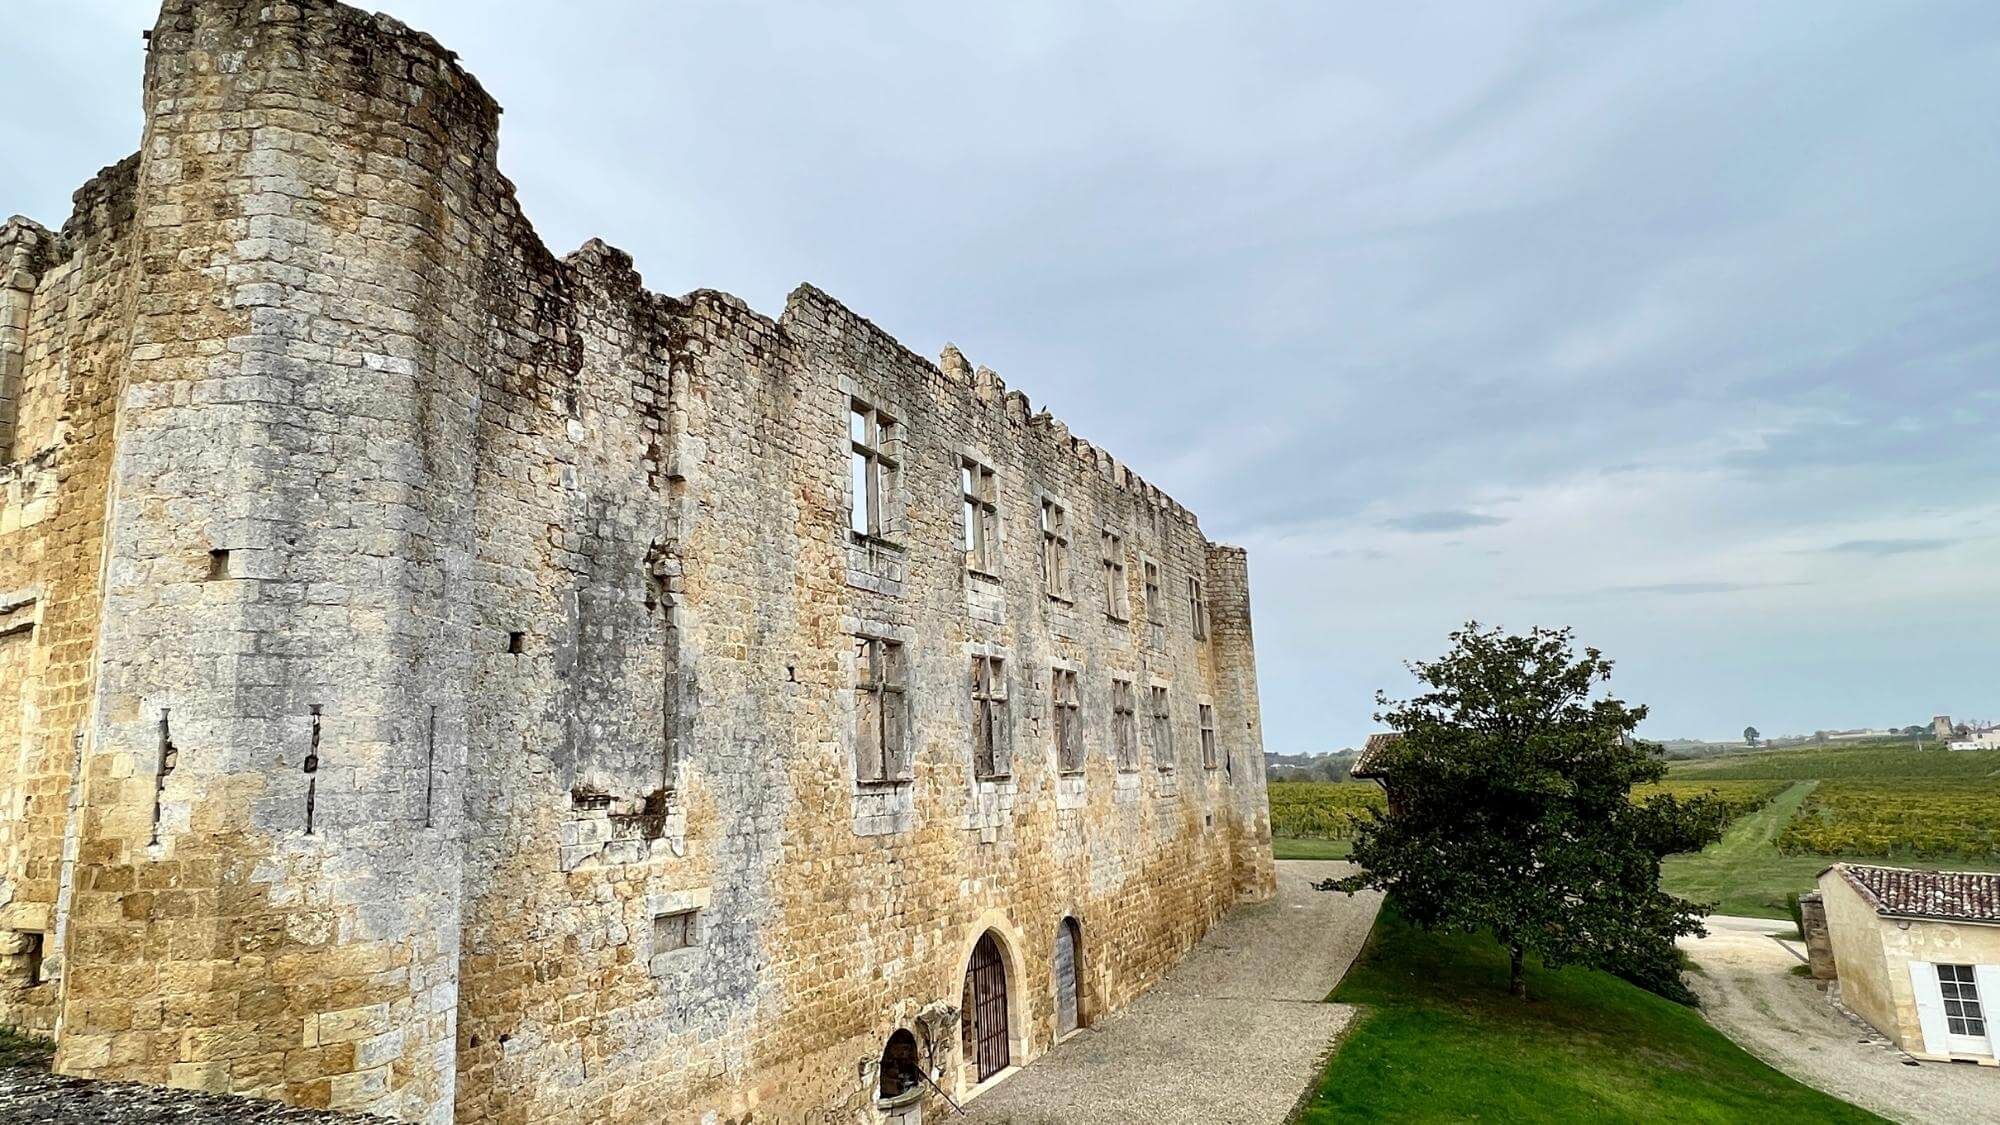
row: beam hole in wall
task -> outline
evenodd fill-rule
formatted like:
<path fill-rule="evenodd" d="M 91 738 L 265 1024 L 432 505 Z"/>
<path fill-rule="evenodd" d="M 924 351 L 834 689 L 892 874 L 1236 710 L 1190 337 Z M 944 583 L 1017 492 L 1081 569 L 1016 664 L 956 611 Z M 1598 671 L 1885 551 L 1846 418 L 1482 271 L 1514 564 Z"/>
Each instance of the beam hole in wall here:
<path fill-rule="evenodd" d="M 223 580 L 229 578 L 229 563 L 230 553 L 228 549 L 217 548 L 209 550 L 206 576 L 206 580 L 210 581 Z"/>
<path fill-rule="evenodd" d="M 524 631 L 509 631 L 507 640 L 506 653 L 517 655 L 524 653 L 525 635 Z"/>
<path fill-rule="evenodd" d="M 651 953 L 656 960 L 660 955 L 694 947 L 700 942 L 700 910 L 693 908 L 656 914 L 653 921 L 653 937 Z"/>

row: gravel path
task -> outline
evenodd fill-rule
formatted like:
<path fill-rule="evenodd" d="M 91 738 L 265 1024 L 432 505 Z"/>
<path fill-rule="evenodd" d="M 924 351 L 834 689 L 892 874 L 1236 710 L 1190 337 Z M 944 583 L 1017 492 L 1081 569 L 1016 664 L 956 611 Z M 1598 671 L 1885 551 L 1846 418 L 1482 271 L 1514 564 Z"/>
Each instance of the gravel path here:
<path fill-rule="evenodd" d="M 1687 975 L 1711 1023 L 1752 1054 L 1799 1081 L 1900 1122 L 1961 1124 L 1972 1121 L 2000 1121 L 2000 1069 L 1948 1063 L 1910 1064 L 1905 1055 L 1883 1037 L 1838 1012 L 1815 981 L 1789 973 L 1802 957 L 1770 934 L 1792 931 L 1788 922 L 1715 916 L 1708 919 L 1709 938 L 1682 940 L 1681 945 L 1704 971 Z"/>
<path fill-rule="evenodd" d="M 1233 909 L 1157 987 L 1120 1012 L 1063 1043 L 973 1102 L 963 1122 L 1020 1125 L 1134 1122 L 1163 1125 L 1277 1125 L 1289 1115 L 1318 1073 L 1332 1041 L 1354 1015 L 1351 1006 L 1322 1003 L 1363 946 L 1380 901 L 1373 893 L 1350 897 L 1311 889 L 1311 882 L 1355 870 L 1338 861 L 1279 861 L 1277 894 L 1272 901 Z"/>

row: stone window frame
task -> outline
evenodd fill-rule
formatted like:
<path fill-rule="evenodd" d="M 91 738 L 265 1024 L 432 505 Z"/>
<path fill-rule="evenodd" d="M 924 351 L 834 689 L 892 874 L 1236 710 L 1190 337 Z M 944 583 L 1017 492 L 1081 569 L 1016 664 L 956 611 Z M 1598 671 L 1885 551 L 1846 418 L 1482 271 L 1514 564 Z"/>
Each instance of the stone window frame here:
<path fill-rule="evenodd" d="M 1134 677 L 1113 675 L 1111 680 L 1112 741 L 1115 769 L 1121 773 L 1135 773 L 1139 771 L 1141 758 L 1138 738 L 1136 681 Z"/>
<path fill-rule="evenodd" d="M 1087 761 L 1087 749 L 1082 721 L 1081 700 L 1081 665 L 1071 661 L 1057 660 L 1052 662 L 1049 684 L 1049 703 L 1051 718 L 1051 747 L 1059 776 L 1074 776 L 1084 773 Z"/>
<path fill-rule="evenodd" d="M 1142 580 L 1142 610 L 1147 624 L 1149 644 L 1152 648 L 1164 650 L 1165 646 L 1167 611 L 1164 598 L 1165 566 L 1161 561 L 1143 550 L 1139 555 Z"/>
<path fill-rule="evenodd" d="M 1147 735 L 1155 766 L 1162 773 L 1174 773 L 1177 768 L 1172 712 L 1171 681 L 1155 678 L 1148 682 Z"/>
<path fill-rule="evenodd" d="M 901 499 L 904 436 L 901 410 L 851 389 L 847 394 L 847 499 L 849 516 L 846 527 L 850 543 L 901 550 L 904 527 Z M 866 529 L 855 527 L 865 511 Z"/>
<path fill-rule="evenodd" d="M 1205 641 L 1209 638 L 1211 627 L 1208 605 L 1204 583 L 1199 576 L 1191 574 L 1187 578 L 1189 603 L 1191 616 L 1191 637 L 1196 641 Z"/>
<path fill-rule="evenodd" d="M 1004 563 L 1002 525 L 999 501 L 999 474 L 991 459 L 978 450 L 965 449 L 958 453 L 959 470 L 957 476 L 960 489 L 961 543 L 964 547 L 965 568 L 968 573 L 999 581 Z M 975 551 L 975 522 L 979 522 L 977 547 Z"/>
<path fill-rule="evenodd" d="M 1129 566 L 1125 532 L 1109 525 L 1102 525 L 1100 529 L 1100 553 L 1106 593 L 1105 615 L 1108 620 L 1121 624 L 1130 623 L 1132 613 L 1129 586 Z"/>
<path fill-rule="evenodd" d="M 1041 581 L 1043 592 L 1051 600 L 1066 605 L 1073 604 L 1074 576 L 1071 508 L 1061 494 L 1038 490 L 1036 511 L 1039 534 Z"/>
<path fill-rule="evenodd" d="M 1219 739 L 1212 700 L 1206 696 L 1197 696 L 1198 737 L 1202 755 L 1204 769 L 1212 771 L 1222 767 Z"/>
<path fill-rule="evenodd" d="M 1005 650 L 989 646 L 969 646 L 970 692 L 973 765 L 975 780 L 1006 780 L 1012 776 L 1012 725 L 1009 702 L 1008 669 L 1012 662 Z"/>
<path fill-rule="evenodd" d="M 909 681 L 912 663 L 907 629 L 863 622 L 849 635 L 855 643 L 849 648 L 852 715 L 848 725 L 853 776 L 858 787 L 870 790 L 913 783 L 915 759 Z M 863 697 L 875 696 L 876 742 L 873 769 L 864 760 L 863 726 L 869 715 Z M 897 736 L 895 748 L 889 745 L 892 729 Z M 879 674 L 875 663 L 878 650 L 882 658 Z M 865 654 L 869 668 L 860 666 Z M 892 726 L 900 715 L 900 724 Z"/>

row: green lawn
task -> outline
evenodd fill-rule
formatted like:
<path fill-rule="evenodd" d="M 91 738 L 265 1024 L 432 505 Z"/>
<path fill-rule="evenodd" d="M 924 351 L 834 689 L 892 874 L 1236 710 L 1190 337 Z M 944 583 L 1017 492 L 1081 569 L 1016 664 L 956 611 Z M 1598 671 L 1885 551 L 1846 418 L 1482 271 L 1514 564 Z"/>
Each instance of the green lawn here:
<path fill-rule="evenodd" d="M 1805 780 L 1792 785 L 1761 808 L 1733 821 L 1719 841 L 1699 853 L 1666 857 L 1662 864 L 1661 889 L 1698 903 L 1715 904 L 1716 913 L 1757 917 L 1789 918 L 1785 894 L 1812 890 L 1817 873 L 1834 861 L 1828 857 L 1813 855 L 1789 856 L 1778 853 L 1774 840 L 1818 782 Z"/>
<path fill-rule="evenodd" d="M 1366 1006 L 1296 1120 L 1302 1125 L 1352 1121 L 1443 1122 L 1874 1122 L 1882 1119 L 1795 1082 L 1750 1056 L 1704 1022 L 1699 1014 L 1602 973 L 1576 969 L 1550 973 L 1529 962 L 1530 1003 L 1508 997 L 1506 957 L 1491 939 L 1430 935 L 1404 923 L 1385 906 L 1366 953 L 1331 999 Z"/>
<path fill-rule="evenodd" d="M 1353 840 L 1297 839 L 1274 837 L 1272 842 L 1274 859 L 1296 859 L 1313 860 L 1350 858 Z"/>

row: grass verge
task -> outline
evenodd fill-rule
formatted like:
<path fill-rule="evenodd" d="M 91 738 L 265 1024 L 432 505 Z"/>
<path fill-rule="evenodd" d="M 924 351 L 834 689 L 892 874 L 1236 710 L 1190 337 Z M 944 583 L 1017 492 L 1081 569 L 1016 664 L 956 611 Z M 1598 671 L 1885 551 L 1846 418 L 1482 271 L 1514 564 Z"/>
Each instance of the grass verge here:
<path fill-rule="evenodd" d="M 1272 842 L 1274 859 L 1282 860 L 1289 859 L 1318 860 L 1351 858 L 1353 840 L 1301 839 L 1274 837 Z"/>
<path fill-rule="evenodd" d="M 1579 969 L 1549 972 L 1529 961 L 1530 1003 L 1508 997 L 1505 954 L 1488 938 L 1429 934 L 1401 921 L 1391 905 L 1383 907 L 1367 952 L 1331 998 L 1366 1006 L 1295 1120 L 1302 1125 L 1352 1121 L 1613 1122 L 1723 1122 L 1804 1120 L 1818 1123 L 1877 1122 L 1883 1119 L 1796 1082 L 1752 1057 L 1706 1023 L 1696 1011 L 1665 1000 L 1605 974 Z"/>
<path fill-rule="evenodd" d="M 51 1067 L 55 1048 L 54 1042 L 44 1037 L 5 1026 L 0 1026 L 0 1068 L 19 1068 L 23 1067 L 45 1070 Z"/>

